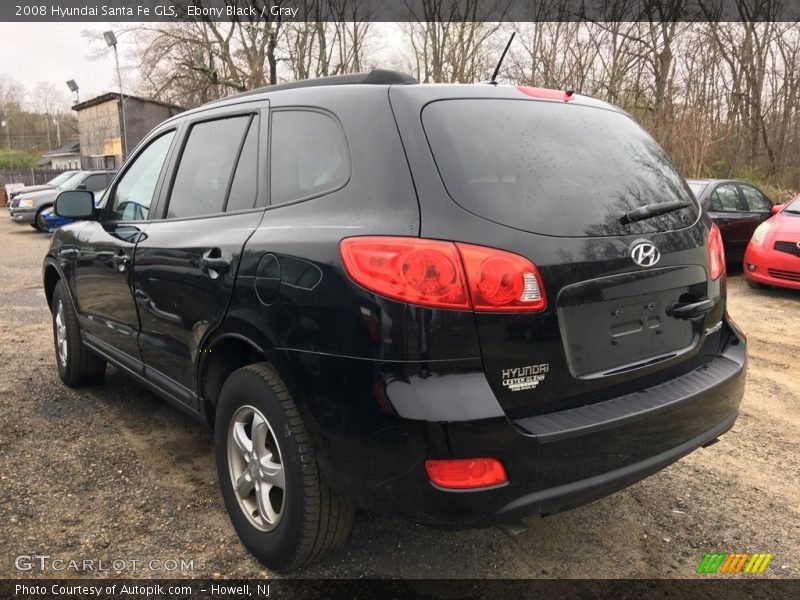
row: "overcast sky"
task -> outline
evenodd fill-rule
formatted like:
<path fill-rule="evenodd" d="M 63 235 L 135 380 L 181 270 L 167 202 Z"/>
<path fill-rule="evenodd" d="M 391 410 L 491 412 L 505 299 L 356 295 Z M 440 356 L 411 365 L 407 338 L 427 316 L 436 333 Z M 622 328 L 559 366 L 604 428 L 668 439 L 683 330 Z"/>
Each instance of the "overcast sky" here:
<path fill-rule="evenodd" d="M 114 91 L 117 87 L 113 53 L 110 48 L 102 50 L 104 43 L 96 43 L 93 47 L 81 33 L 85 31 L 102 32 L 116 27 L 114 23 L 88 23 L 0 23 L 0 74 L 5 74 L 20 82 L 29 91 L 40 81 L 50 81 L 63 91 L 66 99 L 75 100 L 64 82 L 73 78 L 79 86 L 81 99 L 87 99 L 106 91 Z M 126 41 L 124 36 L 119 36 L 118 45 L 121 64 L 125 64 Z M 89 60 L 98 51 L 102 51 L 102 56 Z"/>
<path fill-rule="evenodd" d="M 122 32 L 123 28 L 133 27 L 138 23 L 102 23 L 98 22 L 68 23 L 12 23 L 2 22 L 0 26 L 0 75 L 6 75 L 18 81 L 30 92 L 39 81 L 49 81 L 64 93 L 64 111 L 75 102 L 74 94 L 68 91 L 65 81 L 74 78 L 80 89 L 80 99 L 85 100 L 108 91 L 117 91 L 117 81 L 112 48 L 107 47 L 102 38 L 102 32 L 113 29 L 117 34 L 124 91 L 131 94 L 134 90 L 126 87 L 126 80 L 135 87 L 136 73 L 125 69 L 135 51 L 135 44 L 130 36 L 135 34 Z M 403 41 L 398 26 L 391 24 L 373 24 L 373 31 L 379 31 L 368 47 L 370 58 L 385 68 L 399 68 L 396 58 Z M 94 41 L 86 37 L 86 33 L 95 33 Z"/>

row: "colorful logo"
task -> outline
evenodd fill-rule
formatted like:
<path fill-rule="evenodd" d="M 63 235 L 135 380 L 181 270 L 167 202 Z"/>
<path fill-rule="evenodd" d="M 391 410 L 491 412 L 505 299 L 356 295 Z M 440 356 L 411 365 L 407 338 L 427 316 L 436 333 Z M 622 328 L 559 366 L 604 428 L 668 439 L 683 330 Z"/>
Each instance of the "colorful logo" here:
<path fill-rule="evenodd" d="M 774 555 L 765 553 L 706 553 L 696 570 L 697 573 L 706 574 L 711 574 L 720 573 L 727 574 L 750 573 L 763 573 L 769 563 Z"/>

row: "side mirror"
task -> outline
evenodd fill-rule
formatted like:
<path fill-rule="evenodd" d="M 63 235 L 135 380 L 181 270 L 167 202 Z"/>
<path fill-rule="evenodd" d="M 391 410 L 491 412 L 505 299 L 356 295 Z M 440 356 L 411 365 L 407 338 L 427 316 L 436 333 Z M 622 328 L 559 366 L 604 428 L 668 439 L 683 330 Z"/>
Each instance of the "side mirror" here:
<path fill-rule="evenodd" d="M 783 204 L 777 204 L 773 205 L 770 211 L 772 215 L 776 215 L 782 211 L 785 205 Z"/>
<path fill-rule="evenodd" d="M 56 198 L 54 206 L 54 211 L 56 215 L 75 220 L 88 220 L 93 218 L 95 209 L 93 193 L 88 191 L 78 190 L 62 191 Z"/>

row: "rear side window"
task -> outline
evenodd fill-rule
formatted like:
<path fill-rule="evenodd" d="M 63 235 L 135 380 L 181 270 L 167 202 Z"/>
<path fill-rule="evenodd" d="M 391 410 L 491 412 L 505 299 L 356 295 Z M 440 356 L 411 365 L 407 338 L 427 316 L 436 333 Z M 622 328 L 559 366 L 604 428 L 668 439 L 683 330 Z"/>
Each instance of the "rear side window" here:
<path fill-rule="evenodd" d="M 630 118 L 618 112 L 574 104 L 506 99 L 459 99 L 433 102 L 422 110 L 422 122 L 437 166 L 447 191 L 454 201 L 478 216 L 520 229 L 548 235 L 573 237 L 622 235 L 678 229 L 695 223 L 700 211 L 693 195 L 658 144 Z M 674 201 L 689 202 L 689 208 L 622 226 L 619 219 L 631 210 L 646 205 Z"/>
<path fill-rule="evenodd" d="M 324 113 L 305 110 L 280 110 L 271 113 L 271 162 L 270 166 L 271 192 L 271 204 L 275 205 L 325 194 L 337 190 L 346 184 L 350 176 L 350 158 L 344 133 L 338 123 L 330 116 Z"/>
<path fill-rule="evenodd" d="M 250 115 L 245 115 L 194 124 L 190 131 L 176 172 L 168 205 L 167 218 L 186 218 L 222 212 L 235 166 L 252 118 Z M 250 176 L 255 177 L 254 170 Z"/>
<path fill-rule="evenodd" d="M 768 212 L 771 210 L 772 204 L 760 191 L 750 186 L 744 185 L 739 185 L 742 192 L 749 211 L 756 212 Z"/>

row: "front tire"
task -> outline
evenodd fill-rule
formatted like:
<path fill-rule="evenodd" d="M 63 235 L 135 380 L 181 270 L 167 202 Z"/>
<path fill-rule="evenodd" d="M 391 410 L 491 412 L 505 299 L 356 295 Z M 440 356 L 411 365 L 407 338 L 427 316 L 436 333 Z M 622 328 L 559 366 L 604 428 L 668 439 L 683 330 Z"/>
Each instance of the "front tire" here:
<path fill-rule="evenodd" d="M 62 381 L 70 387 L 77 387 L 102 382 L 106 369 L 106 361 L 93 354 L 81 341 L 79 324 L 66 288 L 63 282 L 59 281 L 56 285 L 53 296 L 52 305 L 52 313 L 53 331 L 56 359 L 59 375 Z"/>
<path fill-rule="evenodd" d="M 51 205 L 47 205 L 40 208 L 37 212 L 35 216 L 34 223 L 31 224 L 31 226 L 39 231 L 43 232 L 47 232 L 47 228 L 45 223 L 43 221 L 43 213 L 46 209 L 51 207 Z"/>
<path fill-rule="evenodd" d="M 266 567 L 281 571 L 297 568 L 314 560 L 343 543 L 352 524 L 353 508 L 336 498 L 320 474 L 313 448 L 295 403 L 276 371 L 267 363 L 259 363 L 236 370 L 226 381 L 221 392 L 215 419 L 215 443 L 217 470 L 224 500 L 233 525 L 246 548 Z"/>
<path fill-rule="evenodd" d="M 748 287 L 752 289 L 758 289 L 760 290 L 769 289 L 773 286 L 759 282 L 755 281 L 745 277 L 745 280 Z"/>

